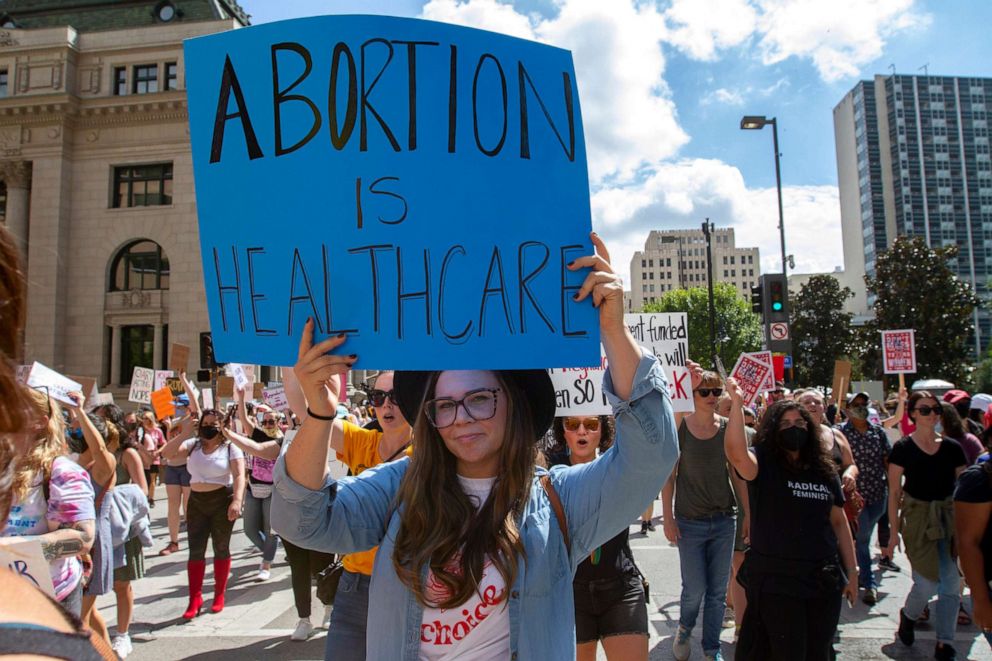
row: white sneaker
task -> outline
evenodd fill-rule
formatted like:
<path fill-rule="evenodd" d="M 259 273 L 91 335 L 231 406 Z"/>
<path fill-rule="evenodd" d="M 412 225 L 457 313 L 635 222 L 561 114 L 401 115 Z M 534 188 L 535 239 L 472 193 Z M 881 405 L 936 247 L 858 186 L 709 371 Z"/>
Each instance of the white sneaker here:
<path fill-rule="evenodd" d="M 674 658 L 678 661 L 685 661 L 690 658 L 691 646 L 690 642 L 691 638 L 691 631 L 686 629 L 680 625 L 673 640 L 673 652 Z"/>
<path fill-rule="evenodd" d="M 325 605 L 322 618 L 320 627 L 326 630 L 329 630 L 329 626 L 333 605 Z"/>
<path fill-rule="evenodd" d="M 261 565 L 255 578 L 255 582 L 261 582 L 268 581 L 271 577 L 271 570 L 263 565 Z"/>
<path fill-rule="evenodd" d="M 300 619 L 294 631 L 289 638 L 293 641 L 306 641 L 313 631 L 313 627 L 309 619 Z"/>
<path fill-rule="evenodd" d="M 114 635 L 111 645 L 112 649 L 120 659 L 125 659 L 133 650 L 132 644 L 128 633 Z"/>

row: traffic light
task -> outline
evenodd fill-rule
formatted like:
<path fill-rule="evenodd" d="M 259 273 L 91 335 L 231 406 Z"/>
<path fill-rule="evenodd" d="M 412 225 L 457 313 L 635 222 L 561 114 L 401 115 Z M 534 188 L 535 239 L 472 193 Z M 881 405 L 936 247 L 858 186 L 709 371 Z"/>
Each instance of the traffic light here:
<path fill-rule="evenodd" d="M 751 287 L 751 308 L 754 313 L 761 315 L 764 311 L 763 304 L 763 286 L 758 285 Z"/>
<path fill-rule="evenodd" d="M 211 369 L 224 366 L 224 363 L 216 363 L 212 341 L 212 337 L 210 332 L 201 332 L 199 337 L 200 341 L 199 345 L 200 351 L 200 369 Z"/>
<path fill-rule="evenodd" d="M 786 277 L 781 274 L 766 274 L 763 278 L 767 293 L 766 322 L 788 322 L 788 289 Z"/>

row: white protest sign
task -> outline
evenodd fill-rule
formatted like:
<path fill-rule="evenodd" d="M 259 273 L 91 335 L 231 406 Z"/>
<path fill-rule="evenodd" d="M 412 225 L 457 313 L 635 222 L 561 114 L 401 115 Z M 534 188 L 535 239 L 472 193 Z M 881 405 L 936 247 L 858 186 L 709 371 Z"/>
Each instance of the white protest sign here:
<path fill-rule="evenodd" d="M 248 389 L 251 382 L 246 372 L 245 366 L 240 364 L 235 363 L 230 365 L 230 373 L 234 380 L 236 389 L 243 390 Z"/>
<path fill-rule="evenodd" d="M 915 348 L 915 331 L 911 329 L 902 329 L 904 330 L 881 331 L 882 339 L 884 374 L 911 374 L 917 372 Z"/>
<path fill-rule="evenodd" d="M 87 403 L 94 409 L 102 406 L 114 404 L 114 397 L 112 393 L 96 393 Z"/>
<path fill-rule="evenodd" d="M 15 574 L 29 581 L 51 597 L 55 597 L 54 590 L 49 568 L 49 563 L 45 560 L 42 550 L 41 543 L 37 538 L 17 537 L 0 537 L 0 567 L 7 567 Z"/>
<path fill-rule="evenodd" d="M 732 371 L 730 376 L 736 380 L 742 391 L 744 404 L 749 406 L 753 404 L 766 381 L 769 373 L 773 370 L 772 366 L 753 354 L 742 353 Z"/>
<path fill-rule="evenodd" d="M 759 392 L 766 392 L 775 389 L 775 381 L 773 357 L 771 351 L 763 351 L 759 352 L 752 352 L 748 354 L 754 359 L 764 363 L 770 368 L 764 380 L 759 389 Z"/>
<path fill-rule="evenodd" d="M 151 393 L 154 389 L 155 374 L 155 370 L 148 368 L 135 366 L 133 370 L 130 390 L 129 392 L 128 401 L 141 404 L 150 404 L 150 399 Z"/>
<path fill-rule="evenodd" d="M 289 406 L 284 387 L 280 385 L 276 387 L 271 387 L 263 389 L 262 394 L 264 402 L 273 409 L 279 411 L 289 410 Z"/>
<path fill-rule="evenodd" d="M 213 391 L 211 388 L 204 388 L 202 392 L 202 401 L 204 409 L 210 409 L 215 408 L 214 404 L 214 400 Z"/>
<path fill-rule="evenodd" d="M 692 412 L 694 408 L 689 373 L 685 366 L 688 356 L 687 314 L 682 313 L 625 314 L 625 321 L 637 343 L 651 351 L 659 360 L 665 373 L 675 412 Z M 557 416 L 607 415 L 613 413 L 602 389 L 602 381 L 606 366 L 606 360 L 604 352 L 600 366 L 591 368 L 570 368 L 549 370 L 556 393 Z"/>
<path fill-rule="evenodd" d="M 159 390 L 162 388 L 167 386 L 167 380 L 175 375 L 171 370 L 155 370 L 154 375 L 153 390 Z"/>
<path fill-rule="evenodd" d="M 31 366 L 26 383 L 30 387 L 34 388 L 43 387 L 48 389 L 48 394 L 53 398 L 63 403 L 74 405 L 73 401 L 68 396 L 68 392 L 82 392 L 82 385 L 36 361 Z"/>

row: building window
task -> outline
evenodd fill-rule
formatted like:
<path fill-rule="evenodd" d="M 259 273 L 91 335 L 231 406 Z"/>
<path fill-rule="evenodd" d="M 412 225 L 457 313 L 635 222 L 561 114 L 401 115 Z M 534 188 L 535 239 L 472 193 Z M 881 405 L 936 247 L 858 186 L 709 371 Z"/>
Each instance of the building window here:
<path fill-rule="evenodd" d="M 178 71 L 176 62 L 166 62 L 164 66 L 165 73 L 164 80 L 164 90 L 174 90 L 178 89 Z"/>
<path fill-rule="evenodd" d="M 137 65 L 133 67 L 132 93 L 136 94 L 153 93 L 158 91 L 158 68 L 157 64 L 151 64 L 149 65 Z"/>
<path fill-rule="evenodd" d="M 135 367 L 141 367 L 152 368 L 154 364 L 154 327 L 150 325 L 121 326 L 121 353 L 119 383 L 124 384 L 129 384 Z"/>
<path fill-rule="evenodd" d="M 9 77 L 8 70 L 5 66 L 4 68 L 0 68 L 0 98 L 6 98 L 9 93 Z"/>
<path fill-rule="evenodd" d="M 123 166 L 114 168 L 114 184 L 112 206 L 115 208 L 160 205 L 168 205 L 172 203 L 173 165 L 168 163 L 137 166 Z"/>
<path fill-rule="evenodd" d="M 122 248 L 114 258 L 111 265 L 109 291 L 128 291 L 133 289 L 148 290 L 160 290 L 169 289 L 169 279 L 170 273 L 169 260 L 159 245 L 153 241 L 142 239 L 133 242 Z"/>
<path fill-rule="evenodd" d="M 115 67 L 113 70 L 113 94 L 119 96 L 127 95 L 126 67 Z"/>

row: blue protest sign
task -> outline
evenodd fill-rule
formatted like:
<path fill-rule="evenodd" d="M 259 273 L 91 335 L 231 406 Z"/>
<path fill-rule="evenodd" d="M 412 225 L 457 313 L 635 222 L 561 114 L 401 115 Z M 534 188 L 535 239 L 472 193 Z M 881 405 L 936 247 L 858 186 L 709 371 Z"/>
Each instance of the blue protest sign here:
<path fill-rule="evenodd" d="M 256 26 L 189 40 L 185 46 L 186 76 L 204 278 L 216 359 L 223 362 L 293 364 L 303 323 L 313 316 L 320 337 L 346 332 L 350 338 L 341 349 L 360 356 L 356 368 L 397 369 L 571 367 L 599 362 L 598 314 L 589 301 L 572 301 L 587 272 L 569 272 L 564 265 L 591 252 L 588 178 L 576 79 L 569 51 L 493 33 L 421 20 L 366 16 L 326 16 Z"/>

